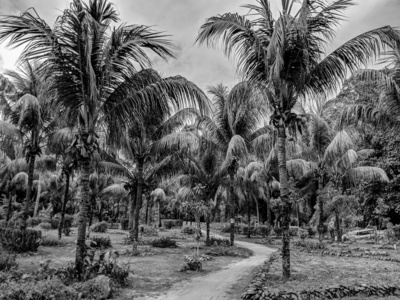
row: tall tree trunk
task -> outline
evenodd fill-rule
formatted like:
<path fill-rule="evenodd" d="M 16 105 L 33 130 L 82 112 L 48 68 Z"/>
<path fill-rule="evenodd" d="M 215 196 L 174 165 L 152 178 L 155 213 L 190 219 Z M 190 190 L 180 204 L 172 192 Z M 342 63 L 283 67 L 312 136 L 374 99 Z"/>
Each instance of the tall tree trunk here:
<path fill-rule="evenodd" d="M 207 217 L 206 220 L 206 245 L 209 245 L 210 241 L 210 217 Z"/>
<path fill-rule="evenodd" d="M 138 241 L 139 233 L 139 224 L 140 210 L 142 207 L 142 201 L 143 179 L 143 173 L 144 159 L 142 158 L 138 158 L 138 165 L 137 182 L 137 186 L 136 203 L 134 211 L 134 220 L 133 227 L 130 233 L 132 241 Z"/>
<path fill-rule="evenodd" d="M 234 180 L 234 176 L 231 172 L 230 177 L 230 189 L 229 193 L 230 209 L 230 238 L 231 246 L 235 245 L 234 244 L 235 223 L 235 207 L 234 188 L 233 184 Z"/>
<path fill-rule="evenodd" d="M 83 264 L 86 252 L 86 246 L 85 244 L 88 209 L 90 198 L 89 175 L 90 177 L 90 158 L 83 158 L 80 163 L 81 163 L 82 174 L 81 175 L 81 198 L 79 202 L 79 211 L 77 219 L 77 241 L 76 252 L 75 267 L 78 274 L 81 275 L 83 270 Z"/>
<path fill-rule="evenodd" d="M 27 188 L 24 206 L 22 219 L 21 224 L 21 229 L 25 231 L 27 224 L 27 220 L 29 216 L 29 211 L 32 194 L 33 180 L 35 161 L 36 156 L 34 155 L 29 155 L 28 176 Z"/>
<path fill-rule="evenodd" d="M 280 189 L 280 197 L 283 203 L 282 231 L 282 262 L 283 278 L 290 278 L 290 236 L 289 232 L 290 218 L 291 208 L 290 201 L 288 193 L 288 180 L 287 176 L 286 155 L 286 136 L 285 127 L 282 125 L 278 127 L 278 161 L 279 167 Z"/>
<path fill-rule="evenodd" d="M 101 222 L 102 222 L 102 218 L 103 206 L 103 201 L 100 201 L 99 209 L 98 214 L 98 221 Z"/>
<path fill-rule="evenodd" d="M 323 205 L 322 192 L 323 180 L 322 175 L 319 174 L 318 179 L 318 186 L 317 197 L 319 212 L 318 233 L 319 231 L 319 241 L 322 242 L 324 233 L 323 218 Z"/>
<path fill-rule="evenodd" d="M 58 236 L 60 240 L 62 236 L 62 229 L 64 228 L 65 216 L 66 205 L 68 200 L 69 186 L 69 172 L 66 172 L 66 184 L 65 189 L 63 202 L 62 204 L 61 217 L 58 228 Z"/>
<path fill-rule="evenodd" d="M 34 215 L 32 216 L 36 217 L 38 212 L 39 203 L 41 190 L 40 180 L 40 176 L 39 174 L 38 184 L 38 188 L 36 198 L 34 210 Z"/>
<path fill-rule="evenodd" d="M 129 212 L 129 216 L 128 229 L 131 230 L 133 229 L 134 219 L 134 214 L 136 205 L 136 201 L 137 185 L 135 191 L 131 193 L 130 202 Z"/>
<path fill-rule="evenodd" d="M 148 222 L 148 217 L 149 203 L 149 199 L 146 199 L 146 204 L 145 219 L 145 223 L 147 226 Z"/>
<path fill-rule="evenodd" d="M 261 225 L 260 224 L 260 219 L 259 208 L 258 199 L 255 199 L 256 206 L 257 222 L 257 226 Z"/>
<path fill-rule="evenodd" d="M 90 200 L 89 213 L 89 222 L 88 227 L 90 228 L 92 224 L 93 220 L 93 218 L 96 202 L 96 197 L 94 196 L 92 196 Z"/>
<path fill-rule="evenodd" d="M 271 200 L 270 202 L 271 198 L 269 186 L 266 191 L 267 200 L 266 198 L 267 206 L 267 223 L 272 226 L 272 222 L 271 209 Z"/>
<path fill-rule="evenodd" d="M 247 214 L 248 212 L 248 229 L 247 238 L 250 238 L 251 236 L 251 216 L 250 203 L 249 201 L 248 209 Z"/>
<path fill-rule="evenodd" d="M 342 242 L 341 230 L 340 225 L 340 220 L 339 213 L 338 209 L 335 209 L 335 223 L 337 224 L 335 224 L 337 236 L 337 242 Z"/>

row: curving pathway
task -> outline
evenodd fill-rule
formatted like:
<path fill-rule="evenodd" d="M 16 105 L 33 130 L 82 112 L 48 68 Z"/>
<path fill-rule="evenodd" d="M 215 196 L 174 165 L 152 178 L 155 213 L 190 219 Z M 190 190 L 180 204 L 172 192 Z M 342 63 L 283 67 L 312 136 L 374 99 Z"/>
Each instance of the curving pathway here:
<path fill-rule="evenodd" d="M 235 245 L 236 245 L 250 249 L 255 253 L 251 257 L 229 265 L 222 270 L 202 277 L 198 277 L 189 281 L 182 286 L 178 287 L 174 287 L 165 295 L 159 297 L 158 300 L 219 300 L 232 299 L 227 294 L 230 288 L 242 277 L 249 276 L 252 269 L 257 266 L 261 265 L 276 249 L 272 249 L 262 245 L 239 241 L 235 241 Z"/>

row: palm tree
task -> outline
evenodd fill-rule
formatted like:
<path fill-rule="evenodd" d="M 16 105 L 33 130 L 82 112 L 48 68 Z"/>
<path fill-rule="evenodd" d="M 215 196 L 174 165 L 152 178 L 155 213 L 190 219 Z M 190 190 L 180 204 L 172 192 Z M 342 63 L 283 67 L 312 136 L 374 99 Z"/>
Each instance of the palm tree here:
<path fill-rule="evenodd" d="M 152 159 L 154 164 L 154 158 L 158 151 L 154 146 L 156 141 L 180 128 L 185 122 L 191 118 L 196 118 L 209 112 L 209 105 L 208 100 L 204 93 L 193 83 L 180 76 L 176 76 L 163 78 L 154 69 L 146 69 L 135 74 L 135 86 L 131 85 L 130 95 L 139 95 L 148 93 L 148 90 L 153 89 L 153 93 L 155 98 L 151 107 L 145 108 L 142 111 L 139 118 L 131 118 L 129 121 L 129 129 L 126 127 L 121 130 L 121 124 L 116 123 L 109 134 L 114 137 L 113 141 L 122 146 L 127 157 L 136 163 L 136 194 L 132 195 L 136 201 L 131 200 L 131 214 L 133 218 L 133 225 L 131 229 L 131 238 L 137 241 L 139 229 L 139 213 L 143 203 L 144 166 Z"/>
<path fill-rule="evenodd" d="M 388 181 L 386 174 L 382 169 L 374 167 L 356 167 L 358 156 L 353 141 L 355 138 L 350 136 L 347 131 L 342 130 L 334 134 L 324 119 L 317 115 L 313 115 L 312 120 L 309 126 L 309 144 L 303 145 L 304 155 L 308 156 L 314 163 L 310 170 L 303 175 L 299 180 L 299 185 L 312 187 L 311 183 L 313 180 L 316 184 L 316 189 L 319 215 L 318 222 L 319 239 L 322 243 L 324 215 L 323 206 L 325 195 L 324 190 L 328 183 L 332 182 L 338 186 L 344 178 L 348 181 L 348 186 L 355 186 L 359 181 L 366 180 L 376 180 L 384 182 Z M 304 189 L 303 193 L 309 191 L 308 187 Z"/>
<path fill-rule="evenodd" d="M 288 181 L 286 167 L 286 141 L 288 133 L 294 136 L 302 119 L 291 111 L 299 99 L 335 92 L 350 71 L 354 71 L 361 65 L 366 65 L 370 59 L 378 55 L 382 44 L 388 47 L 391 40 L 399 41 L 399 34 L 388 26 L 369 31 L 354 38 L 327 54 L 324 51 L 335 36 L 336 27 L 343 18 L 343 12 L 355 2 L 351 0 L 337 0 L 332 2 L 316 0 L 304 0 L 297 5 L 298 0 L 282 0 L 282 9 L 277 19 L 273 17 L 269 0 L 259 0 L 257 5 L 248 4 L 244 6 L 252 11 L 251 18 L 230 13 L 209 18 L 202 26 L 196 41 L 214 47 L 219 41 L 222 45 L 224 52 L 228 57 L 235 56 L 238 63 L 238 71 L 248 79 L 256 82 L 266 87 L 268 96 L 266 100 L 273 108 L 272 124 L 277 128 L 278 134 L 279 180 L 281 184 L 281 198 L 285 205 L 285 216 L 283 224 L 283 277 L 290 277 L 289 218 L 291 205 L 288 193 Z"/>
<path fill-rule="evenodd" d="M 113 5 L 105 0 L 94 0 L 87 4 L 80 0 L 76 0 L 71 3 L 69 8 L 64 10 L 52 28 L 41 19 L 34 10 L 29 10 L 18 16 L 5 16 L 0 19 L 0 42 L 10 38 L 11 46 L 24 45 L 22 57 L 30 60 L 39 61 L 41 68 L 51 70 L 53 87 L 57 92 L 58 100 L 69 112 L 70 116 L 76 120 L 78 132 L 70 147 L 77 149 L 77 159 L 82 170 L 82 198 L 79 209 L 77 245 L 75 265 L 79 275 L 81 273 L 85 251 L 86 221 L 90 194 L 89 185 L 90 165 L 93 154 L 97 152 L 98 147 L 97 142 L 99 127 L 102 120 L 109 121 L 126 117 L 128 113 L 135 114 L 143 107 L 151 106 L 154 90 L 145 95 L 141 94 L 128 97 L 128 91 L 134 82 L 130 79 L 136 72 L 136 66 L 145 67 L 150 65 L 150 59 L 144 50 L 148 49 L 164 59 L 173 57 L 171 44 L 163 35 L 145 26 L 137 25 L 121 25 L 113 28 L 110 23 L 118 21 L 117 12 Z"/>

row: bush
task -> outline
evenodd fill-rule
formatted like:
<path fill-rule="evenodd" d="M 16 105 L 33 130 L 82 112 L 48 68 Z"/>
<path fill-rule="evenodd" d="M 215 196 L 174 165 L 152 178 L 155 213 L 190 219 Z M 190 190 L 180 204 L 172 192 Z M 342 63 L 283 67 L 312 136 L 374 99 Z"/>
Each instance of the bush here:
<path fill-rule="evenodd" d="M 283 229 L 278 227 L 276 227 L 273 229 L 275 234 L 277 235 L 275 236 L 282 236 L 282 233 Z"/>
<path fill-rule="evenodd" d="M 27 226 L 30 227 L 34 227 L 38 225 L 42 222 L 40 218 L 36 217 L 31 217 L 33 218 L 28 218 L 27 222 Z"/>
<path fill-rule="evenodd" d="M 270 225 L 264 225 L 256 227 L 255 234 L 264 237 L 268 237 L 271 233 L 272 229 Z"/>
<path fill-rule="evenodd" d="M 129 224 L 129 219 L 127 218 L 122 218 L 120 224 L 121 222 L 121 229 L 124 230 L 128 230 Z"/>
<path fill-rule="evenodd" d="M 48 230 L 52 229 L 52 227 L 50 223 L 46 222 L 43 222 L 39 224 L 39 227 L 44 230 Z"/>
<path fill-rule="evenodd" d="M 19 253 L 27 252 L 32 251 L 36 251 L 40 245 L 41 240 L 42 236 L 41 235 L 41 231 L 26 229 L 27 230 L 22 230 L 7 228 L 0 228 L 0 242 L 3 248 L 8 251 Z"/>
<path fill-rule="evenodd" d="M 17 267 L 16 256 L 16 255 L 9 254 L 4 252 L 0 251 L 0 271 L 4 272 Z"/>
<path fill-rule="evenodd" d="M 155 239 L 152 242 L 151 240 L 151 244 L 153 247 L 164 248 L 174 248 L 178 247 L 176 243 L 176 241 L 172 240 L 168 237 L 161 237 L 163 238 Z"/>
<path fill-rule="evenodd" d="M 211 250 L 207 250 L 205 254 L 207 255 L 214 256 L 223 256 L 238 257 L 247 258 L 253 255 L 253 253 L 250 249 L 235 246 L 233 247 L 227 247 L 217 246 L 209 249 Z"/>
<path fill-rule="evenodd" d="M 100 222 L 93 224 L 90 228 L 92 232 L 103 233 L 105 233 L 107 230 L 108 226 L 107 222 L 101 221 L 103 222 Z"/>
<path fill-rule="evenodd" d="M 44 236 L 41 241 L 40 245 L 42 246 L 53 247 L 61 247 L 67 245 L 67 242 L 63 240 L 59 239 L 57 238 L 59 237 L 48 236 Z"/>
<path fill-rule="evenodd" d="M 392 230 L 393 234 L 395 239 L 400 240 L 400 225 L 397 225 L 393 226 L 391 230 Z"/>
<path fill-rule="evenodd" d="M 297 227 L 290 227 L 289 230 L 289 235 L 295 237 L 293 236 L 298 236 L 298 232 L 299 228 Z"/>
<path fill-rule="evenodd" d="M 162 226 L 166 228 L 166 229 L 170 229 L 174 227 L 182 227 L 183 223 L 183 220 L 178 219 L 165 219 L 163 220 L 162 221 Z"/>
<path fill-rule="evenodd" d="M 74 300 L 79 299 L 78 293 L 71 287 L 65 286 L 59 279 L 53 278 L 55 279 L 40 281 L 35 281 L 21 282 L 9 281 L 4 283 L 0 285 L 0 300 L 51 300 L 55 299 L 60 300 Z"/>
<path fill-rule="evenodd" d="M 82 283 L 74 284 L 75 289 L 79 292 L 83 299 L 90 299 L 94 300 L 101 299 L 109 299 L 112 293 L 113 289 L 113 284 L 112 280 L 108 277 L 104 275 L 101 275 Z"/>
<path fill-rule="evenodd" d="M 111 242 L 110 237 L 106 237 L 95 236 L 91 237 L 90 246 L 90 247 L 97 248 L 107 248 L 111 247 Z"/>
<path fill-rule="evenodd" d="M 191 226 L 185 226 L 187 227 L 182 228 L 181 233 L 191 235 L 195 233 L 195 228 Z"/>
<path fill-rule="evenodd" d="M 311 227 L 307 227 L 308 235 L 311 239 L 312 238 L 316 235 L 316 231 Z"/>
<path fill-rule="evenodd" d="M 143 228 L 143 230 L 141 234 L 146 237 L 151 237 L 158 236 L 158 232 L 157 229 L 151 226 L 148 226 L 144 225 Z"/>
<path fill-rule="evenodd" d="M 230 247 L 231 244 L 229 239 L 219 238 L 212 236 L 211 236 L 208 244 L 205 240 L 205 242 L 207 246 L 215 246 Z"/>

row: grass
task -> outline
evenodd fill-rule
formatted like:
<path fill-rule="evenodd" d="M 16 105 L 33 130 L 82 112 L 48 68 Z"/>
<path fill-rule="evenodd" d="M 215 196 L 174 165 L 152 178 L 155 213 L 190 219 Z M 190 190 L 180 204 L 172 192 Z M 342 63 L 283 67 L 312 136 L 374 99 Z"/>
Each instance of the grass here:
<path fill-rule="evenodd" d="M 282 271 L 282 265 L 281 260 L 277 260 L 272 264 L 264 286 L 268 287 L 268 289 L 277 291 L 281 290 L 290 291 L 312 290 L 341 285 L 358 285 L 362 284 L 378 286 L 379 285 L 385 285 L 389 286 L 398 285 L 398 273 L 400 270 L 400 264 L 394 264 L 390 262 L 375 261 L 375 260 L 341 257 L 336 257 L 316 256 L 301 252 L 296 251 L 292 251 L 291 260 L 292 273 L 290 280 L 285 280 L 281 277 Z M 371 297 L 370 299 L 396 299 L 392 297 L 378 298 Z M 351 299 L 363 299 L 361 298 L 348 298 Z"/>
<path fill-rule="evenodd" d="M 125 263 L 129 263 L 131 270 L 135 273 L 129 277 L 129 283 L 127 288 L 119 290 L 113 299 L 123 300 L 124 299 L 139 299 L 163 294 L 173 286 L 199 276 L 203 276 L 210 273 L 221 269 L 234 262 L 241 260 L 243 258 L 222 256 L 216 257 L 210 261 L 203 261 L 203 272 L 179 272 L 179 269 L 185 264 L 184 255 L 194 255 L 197 244 L 192 237 L 188 236 L 184 239 L 180 232 L 180 229 L 170 229 L 172 230 L 160 231 L 157 238 L 168 237 L 172 238 L 176 237 L 178 248 L 151 248 L 150 251 L 155 255 L 147 256 L 132 256 L 123 254 L 127 250 L 131 249 L 133 245 L 124 245 L 123 241 L 128 235 L 128 231 L 116 230 L 109 230 L 105 233 L 95 233 L 90 234 L 106 238 L 109 236 L 112 242 L 112 249 L 119 251 L 121 255 L 119 260 Z M 51 260 L 51 266 L 58 267 L 62 267 L 75 259 L 76 228 L 72 228 L 71 236 L 61 238 L 66 245 L 62 247 L 56 247 L 40 246 L 36 254 L 30 255 L 23 255 L 18 258 L 19 270 L 34 271 L 38 268 L 40 261 Z M 203 245 L 205 237 L 199 242 L 200 248 L 199 255 L 203 254 L 210 248 Z M 57 238 L 57 230 L 46 231 L 46 235 L 50 240 Z M 143 237 L 143 240 L 152 240 L 156 237 Z"/>

